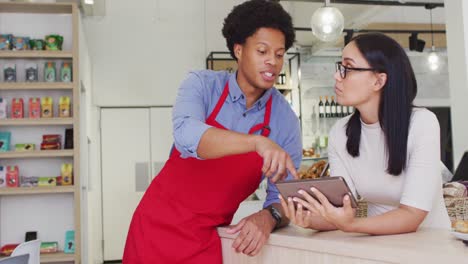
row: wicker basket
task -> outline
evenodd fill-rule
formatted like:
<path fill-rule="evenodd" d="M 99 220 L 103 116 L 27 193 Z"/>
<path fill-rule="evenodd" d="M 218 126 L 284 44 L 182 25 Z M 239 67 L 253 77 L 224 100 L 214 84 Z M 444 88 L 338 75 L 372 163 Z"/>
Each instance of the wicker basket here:
<path fill-rule="evenodd" d="M 455 198 L 451 198 L 447 197 L 445 198 L 444 198 L 447 211 L 451 221 L 462 220 L 468 220 L 468 197 Z M 364 201 L 360 201 L 359 203 L 358 201 L 358 206 L 356 214 L 356 217 L 359 217 L 363 218 L 367 217 L 367 203 Z"/>
<path fill-rule="evenodd" d="M 359 201 L 358 204 L 358 206 L 356 212 L 356 217 L 363 218 L 367 217 L 367 209 L 368 207 L 367 202 L 363 201 Z"/>
<path fill-rule="evenodd" d="M 451 221 L 453 222 L 457 220 L 468 220 L 468 197 L 455 198 L 451 198 L 448 197 L 444 198 L 447 211 Z"/>

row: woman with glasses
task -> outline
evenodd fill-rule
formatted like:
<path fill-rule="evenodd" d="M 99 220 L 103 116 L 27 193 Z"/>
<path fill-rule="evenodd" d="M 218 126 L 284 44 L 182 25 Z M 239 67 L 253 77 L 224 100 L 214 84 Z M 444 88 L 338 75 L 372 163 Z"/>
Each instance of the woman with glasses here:
<path fill-rule="evenodd" d="M 343 207 L 335 207 L 316 189 L 311 190 L 318 200 L 301 191 L 302 199 L 281 198 L 281 203 L 292 223 L 304 227 L 319 230 L 336 230 L 381 235 L 415 232 L 420 226 L 443 228 L 450 228 L 450 223 L 443 200 L 441 175 L 439 167 L 440 153 L 440 135 L 439 126 L 436 116 L 425 108 L 415 107 L 413 101 L 418 91 L 415 76 L 409 60 L 403 48 L 394 40 L 382 34 L 372 33 L 357 36 L 344 48 L 341 61 L 336 63 L 335 84 L 336 97 L 339 104 L 356 107 L 354 114 L 337 121 L 329 133 L 329 159 L 332 176 L 343 176 L 357 199 L 362 199 L 368 203 L 368 218 L 356 218 L 348 196 L 343 197 Z"/>

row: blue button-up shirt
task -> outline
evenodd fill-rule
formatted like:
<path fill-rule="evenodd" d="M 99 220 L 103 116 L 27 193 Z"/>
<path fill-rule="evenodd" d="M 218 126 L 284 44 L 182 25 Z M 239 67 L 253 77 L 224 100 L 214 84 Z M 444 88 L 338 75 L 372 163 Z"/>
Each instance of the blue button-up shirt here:
<path fill-rule="evenodd" d="M 291 107 L 279 91 L 273 88 L 268 90 L 247 110 L 246 105 L 246 99 L 236 80 L 236 74 L 220 71 L 203 70 L 190 73 L 179 89 L 175 104 L 173 108 L 173 132 L 175 146 L 183 158 L 192 157 L 198 158 L 197 151 L 198 145 L 203 134 L 210 126 L 204 123 L 213 110 L 221 95 L 226 83 L 229 82 L 229 95 L 215 120 L 229 130 L 247 134 L 252 127 L 259 123 L 263 123 L 266 103 L 272 94 L 272 109 L 270 123 L 271 130 L 269 138 L 275 142 L 290 154 L 297 170 L 299 168 L 302 157 L 302 145 L 299 121 Z M 279 192 L 272 182 L 268 181 L 266 200 L 264 204 L 264 208 L 273 203 L 279 203 L 278 196 Z M 288 174 L 287 179 L 292 179 L 292 175 Z M 261 134 L 261 130 L 255 133 Z"/>

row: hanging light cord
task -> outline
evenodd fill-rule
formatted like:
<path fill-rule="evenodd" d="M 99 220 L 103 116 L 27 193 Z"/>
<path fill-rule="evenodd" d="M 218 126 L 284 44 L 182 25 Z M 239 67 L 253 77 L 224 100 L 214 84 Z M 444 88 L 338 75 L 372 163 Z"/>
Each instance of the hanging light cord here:
<path fill-rule="evenodd" d="M 431 33 L 432 47 L 434 47 L 434 41 L 433 28 L 432 13 L 432 9 L 430 9 L 430 17 L 431 29 Z"/>

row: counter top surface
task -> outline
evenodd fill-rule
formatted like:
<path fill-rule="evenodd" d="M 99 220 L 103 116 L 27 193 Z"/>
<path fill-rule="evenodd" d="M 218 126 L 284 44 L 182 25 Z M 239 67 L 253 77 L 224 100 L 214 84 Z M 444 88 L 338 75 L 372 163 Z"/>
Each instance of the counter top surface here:
<path fill-rule="evenodd" d="M 267 244 L 269 245 L 337 255 L 369 259 L 397 263 L 418 263 L 422 262 L 427 263 L 468 263 L 468 247 L 460 240 L 453 236 L 450 230 L 422 228 L 414 233 L 396 235 L 376 236 L 354 233 L 347 233 L 340 231 L 320 232 L 295 226 L 289 226 L 272 233 Z M 238 234 L 233 235 L 226 233 L 226 227 L 219 227 L 218 232 L 222 239 L 234 239 Z"/>

